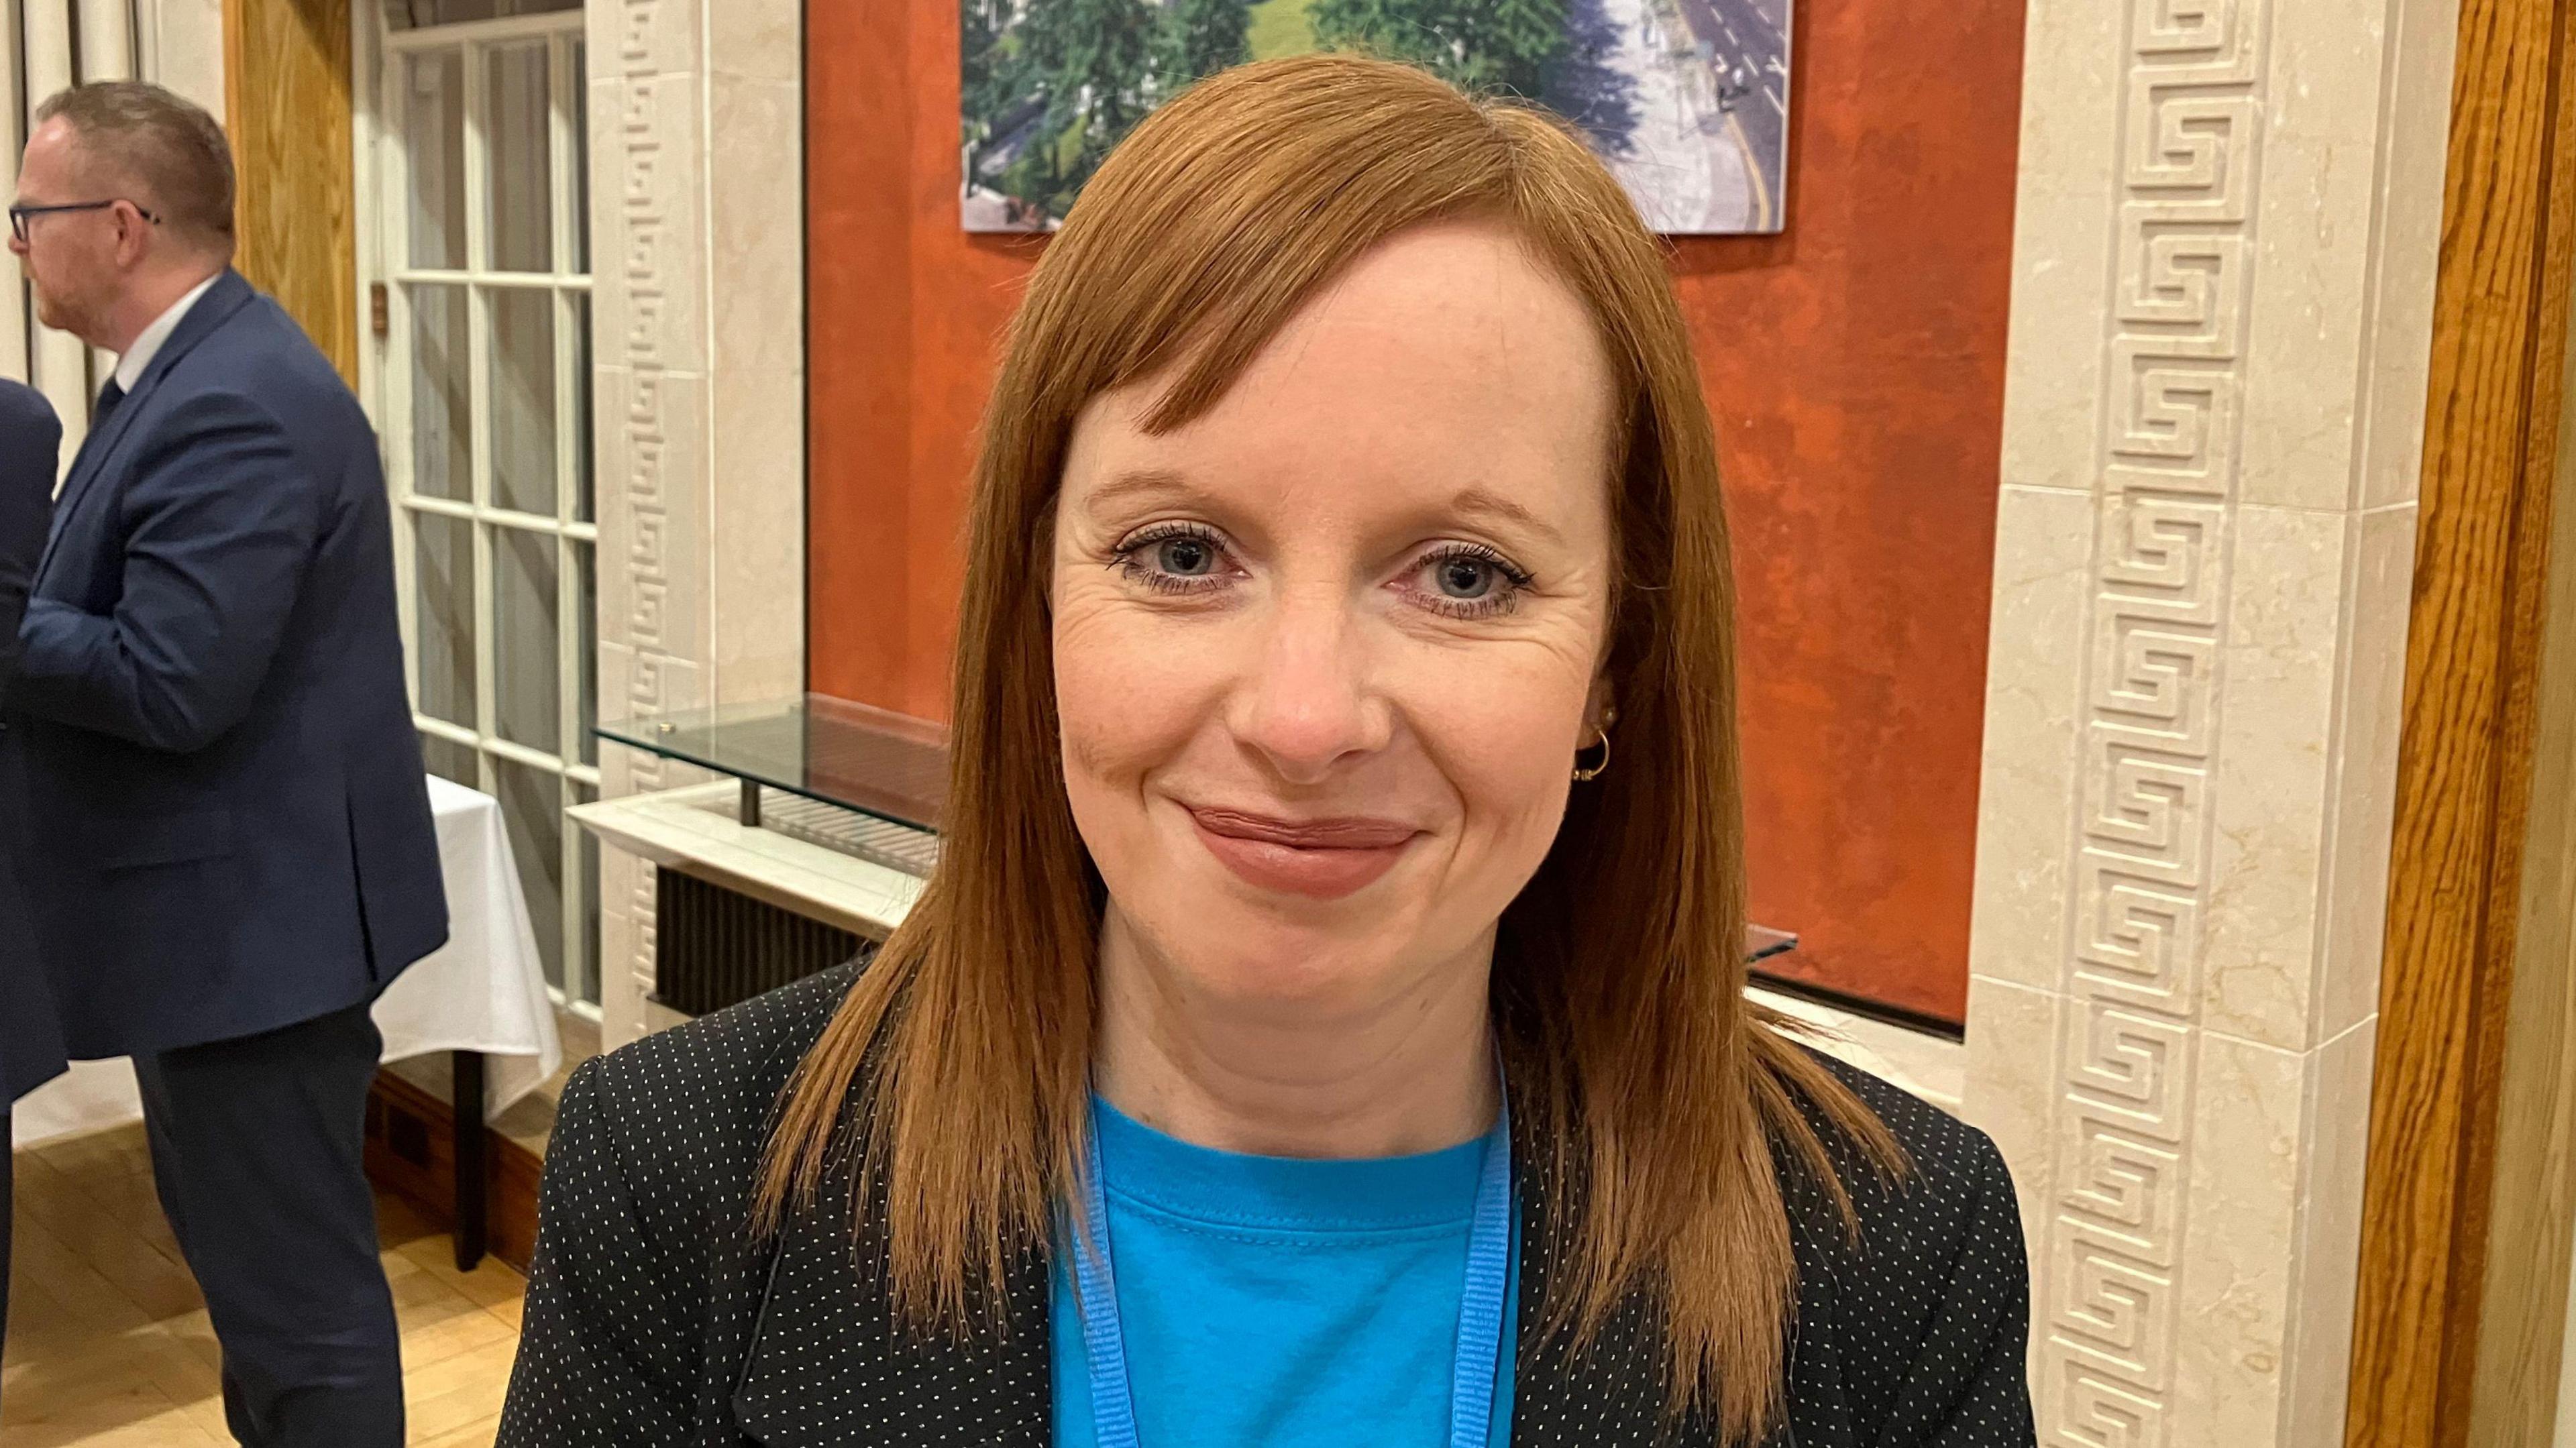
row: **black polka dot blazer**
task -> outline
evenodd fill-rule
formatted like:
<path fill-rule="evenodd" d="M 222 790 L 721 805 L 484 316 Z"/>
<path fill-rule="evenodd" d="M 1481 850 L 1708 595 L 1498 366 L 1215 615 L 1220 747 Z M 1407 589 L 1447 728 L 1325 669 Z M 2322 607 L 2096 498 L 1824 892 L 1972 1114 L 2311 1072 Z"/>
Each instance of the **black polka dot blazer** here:
<path fill-rule="evenodd" d="M 694 1445 L 700 1448 L 985 1445 L 1037 1448 L 1050 1442 L 1049 1261 L 1034 1249 L 1017 1264 L 1000 1307 L 1007 1330 L 963 1343 L 899 1331 L 885 1287 L 883 1240 L 849 1233 L 848 1179 L 771 1244 L 754 1243 L 745 1223 L 772 1104 L 855 976 L 847 966 L 629 1046 L 581 1068 L 565 1091 L 542 1182 L 540 1234 L 525 1302 L 524 1331 L 498 1439 L 501 1448 Z M 1864 1228 L 1856 1248 L 1821 1193 L 1785 1175 L 1800 1278 L 1789 1383 L 1790 1419 L 1768 1448 L 2015 1448 L 2035 1442 L 2024 1371 L 2028 1281 L 2013 1191 L 2002 1159 L 1984 1135 L 1862 1072 L 1835 1067 L 1914 1156 L 1916 1177 L 1893 1191 L 1851 1171 Z M 1642 1308 L 1618 1315 L 1584 1352 L 1535 1328 L 1554 1258 L 1544 1233 L 1524 1233 L 1512 1442 L 1545 1447 L 1713 1444 L 1713 1430 L 1663 1417 L 1656 1333 Z M 1547 1182 L 1530 1173 L 1519 1182 L 1525 1222 L 1544 1222 Z"/>

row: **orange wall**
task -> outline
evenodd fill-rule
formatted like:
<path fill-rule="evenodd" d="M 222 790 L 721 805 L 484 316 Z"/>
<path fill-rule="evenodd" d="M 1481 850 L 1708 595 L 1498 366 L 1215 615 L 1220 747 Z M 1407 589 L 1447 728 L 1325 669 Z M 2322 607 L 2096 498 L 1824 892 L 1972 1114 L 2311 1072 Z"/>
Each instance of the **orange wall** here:
<path fill-rule="evenodd" d="M 1789 228 L 1782 237 L 1680 239 L 1673 267 L 1718 422 L 1737 537 L 1754 918 L 1803 936 L 1785 972 L 1955 1021 L 1963 1011 L 2008 286 L 2023 9 L 2017 0 L 1967 0 L 1928 11 L 1911 0 L 1798 0 Z M 928 716 L 942 716 L 973 434 L 1000 337 L 1038 241 L 965 235 L 957 228 L 957 56 L 954 0 L 840 0 L 808 8 L 811 403 L 810 679 L 816 690 Z"/>
<path fill-rule="evenodd" d="M 958 229 L 958 12 L 953 0 L 836 0 L 808 7 L 809 685 L 814 690 L 926 717 L 946 716 L 949 649 L 962 570 L 961 528 L 974 438 L 1000 337 L 1042 240 L 968 235 Z"/>

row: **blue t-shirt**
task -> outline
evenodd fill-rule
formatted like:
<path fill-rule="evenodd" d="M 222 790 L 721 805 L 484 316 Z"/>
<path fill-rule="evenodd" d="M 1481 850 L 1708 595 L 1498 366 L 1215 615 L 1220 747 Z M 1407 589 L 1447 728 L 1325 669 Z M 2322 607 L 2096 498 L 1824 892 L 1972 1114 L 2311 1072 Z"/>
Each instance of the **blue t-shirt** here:
<path fill-rule="evenodd" d="M 1485 1151 L 1484 1139 L 1422 1155 L 1360 1160 L 1304 1160 L 1234 1154 L 1181 1143 L 1098 1102 L 1095 1109 L 1117 1295 L 1141 1448 L 1221 1443 L 1256 1448 L 1343 1448 L 1352 1442 L 1444 1448 L 1449 1430 L 1450 1390 L 1471 1222 Z M 1095 1448 L 1088 1363 L 1068 1251 L 1059 1253 L 1051 1306 L 1055 1442 L 1063 1448 Z M 1518 1223 L 1516 1210 L 1489 1445 L 1508 1445 L 1516 1316 Z"/>

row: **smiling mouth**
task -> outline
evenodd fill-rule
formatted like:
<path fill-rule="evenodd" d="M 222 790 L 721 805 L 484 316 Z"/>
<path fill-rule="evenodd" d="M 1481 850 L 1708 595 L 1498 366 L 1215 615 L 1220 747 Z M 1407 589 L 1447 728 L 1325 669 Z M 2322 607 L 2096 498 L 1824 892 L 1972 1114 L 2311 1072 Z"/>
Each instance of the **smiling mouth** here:
<path fill-rule="evenodd" d="M 1187 808 L 1203 846 L 1240 878 L 1260 889 L 1318 899 L 1336 899 L 1353 893 L 1387 873 L 1420 830 L 1404 822 L 1368 817 L 1286 820 L 1229 810 Z"/>

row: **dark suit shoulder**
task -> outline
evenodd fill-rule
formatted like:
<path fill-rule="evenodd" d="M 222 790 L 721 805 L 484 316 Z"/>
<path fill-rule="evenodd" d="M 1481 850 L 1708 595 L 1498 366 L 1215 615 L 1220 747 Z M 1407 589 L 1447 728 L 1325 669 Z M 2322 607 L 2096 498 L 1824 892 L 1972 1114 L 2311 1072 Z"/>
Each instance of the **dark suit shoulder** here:
<path fill-rule="evenodd" d="M 7 494 L 0 502 L 0 560 L 15 561 L 14 581 L 20 593 L 42 547 L 63 428 L 49 401 L 42 393 L 9 379 L 0 379 L 0 486 Z M 7 630 L 14 641 L 16 629 L 14 613 Z"/>
<path fill-rule="evenodd" d="M 48 430 L 50 435 L 58 439 L 61 431 L 60 421 L 49 400 L 35 389 L 10 379 L 0 378 L 0 426 L 13 430 L 32 427 Z"/>
<path fill-rule="evenodd" d="M 174 363 L 168 380 L 184 391 L 213 391 L 266 399 L 272 402 L 354 398 L 341 376 L 298 325 L 265 295 L 255 295 Z"/>
<path fill-rule="evenodd" d="M 326 486 L 338 475 L 337 461 L 360 448 L 373 452 L 375 434 L 345 383 L 294 322 L 263 295 L 252 294 L 164 364 L 156 363 L 132 430 L 139 470 L 169 463 L 219 439 L 259 436 L 296 451 L 315 465 L 297 472 L 309 485 Z"/>
<path fill-rule="evenodd" d="M 169 396 L 196 399 L 239 399 L 255 406 L 303 444 L 315 442 L 317 430 L 334 445 L 374 447 L 372 428 L 349 385 L 301 327 L 273 298 L 229 277 L 197 305 L 207 314 L 202 333 L 195 330 L 199 315 L 192 312 L 173 341 L 171 361 L 155 389 Z"/>

